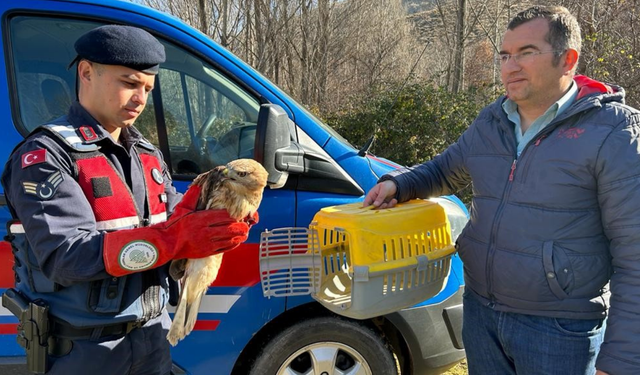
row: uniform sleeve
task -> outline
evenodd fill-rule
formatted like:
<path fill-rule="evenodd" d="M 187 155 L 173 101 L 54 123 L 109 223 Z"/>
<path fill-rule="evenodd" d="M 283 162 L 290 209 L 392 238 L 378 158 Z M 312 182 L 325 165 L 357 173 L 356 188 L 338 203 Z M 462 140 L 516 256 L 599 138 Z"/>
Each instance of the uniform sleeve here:
<path fill-rule="evenodd" d="M 640 114 L 636 114 L 623 121 L 610 135 L 604 143 L 598 155 L 596 174 L 598 185 L 598 196 L 605 234 L 609 239 L 613 270 L 610 283 L 611 293 L 610 305 L 605 336 L 596 364 L 597 368 L 612 375 L 640 374 Z"/>
<path fill-rule="evenodd" d="M 8 162 L 4 180 L 6 197 L 15 214 L 24 227 L 27 238 L 37 260 L 38 265 L 49 279 L 64 286 L 109 277 L 105 270 L 102 255 L 102 234 L 97 230 L 93 212 L 79 185 L 75 180 L 72 173 L 74 166 L 68 154 L 54 141 L 44 136 L 28 141 L 13 153 Z"/>
<path fill-rule="evenodd" d="M 455 193 L 469 184 L 471 180 L 465 165 L 466 154 L 470 149 L 475 132 L 477 120 L 464 132 L 457 142 L 448 147 L 442 154 L 437 155 L 434 159 L 412 167 L 399 169 L 384 176 L 380 180 L 393 180 L 397 187 L 396 197 L 400 203 L 415 198 L 425 198 L 451 194 Z"/>

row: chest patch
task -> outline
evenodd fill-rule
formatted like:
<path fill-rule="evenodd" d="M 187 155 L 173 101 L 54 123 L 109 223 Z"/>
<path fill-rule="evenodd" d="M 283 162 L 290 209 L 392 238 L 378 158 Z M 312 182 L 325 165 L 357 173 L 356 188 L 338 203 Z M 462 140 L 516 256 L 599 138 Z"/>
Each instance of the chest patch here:
<path fill-rule="evenodd" d="M 95 198 L 101 198 L 113 196 L 113 191 L 109 177 L 94 177 L 90 180 L 91 182 L 92 190 Z"/>
<path fill-rule="evenodd" d="M 152 179 L 158 184 L 162 184 L 164 181 L 162 174 L 159 169 L 155 168 L 154 167 L 151 171 Z"/>
<path fill-rule="evenodd" d="M 34 195 L 43 200 L 48 200 L 52 198 L 56 192 L 58 187 L 64 179 L 63 175 L 60 171 L 56 171 L 47 177 L 46 181 L 38 182 L 34 182 L 26 181 L 22 183 L 23 187 L 24 194 Z"/>

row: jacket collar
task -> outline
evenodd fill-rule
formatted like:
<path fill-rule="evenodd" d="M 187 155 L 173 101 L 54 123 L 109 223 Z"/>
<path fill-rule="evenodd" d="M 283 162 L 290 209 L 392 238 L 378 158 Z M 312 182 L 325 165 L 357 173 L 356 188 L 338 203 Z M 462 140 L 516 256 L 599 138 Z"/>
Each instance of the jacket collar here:
<path fill-rule="evenodd" d="M 625 91 L 622 87 L 597 81 L 583 75 L 577 75 L 573 78 L 578 87 L 578 94 L 574 103 L 564 112 L 560 115 L 553 122 L 569 117 L 588 109 L 595 107 L 601 107 L 603 103 L 614 102 L 619 102 L 624 104 Z M 491 111 L 494 116 L 501 119 L 501 123 L 510 128 L 508 119 L 501 106 L 508 97 L 502 96 L 491 105 Z"/>
<path fill-rule="evenodd" d="M 111 143 L 116 144 L 110 135 L 84 107 L 76 100 L 71 106 L 67 118 L 69 123 L 77 128 L 90 128 L 90 132 L 94 133 L 96 137 L 84 137 L 85 143 L 97 143 L 106 140 Z M 141 141 L 143 137 L 137 129 L 131 126 L 122 129 L 121 136 L 121 143 L 126 146 L 127 149 Z M 81 131 L 83 134 L 85 131 Z"/>
<path fill-rule="evenodd" d="M 575 75 L 574 80 L 578 86 L 578 90 L 579 90 L 577 98 L 578 100 L 584 97 L 588 96 L 592 94 L 613 94 L 618 91 L 618 87 L 608 85 L 602 82 L 597 81 L 583 75 Z"/>

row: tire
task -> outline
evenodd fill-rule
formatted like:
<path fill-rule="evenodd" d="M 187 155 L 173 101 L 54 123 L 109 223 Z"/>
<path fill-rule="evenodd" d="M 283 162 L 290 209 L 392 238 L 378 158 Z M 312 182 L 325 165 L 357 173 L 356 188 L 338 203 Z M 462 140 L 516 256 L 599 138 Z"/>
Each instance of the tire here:
<path fill-rule="evenodd" d="M 335 317 L 320 317 L 306 320 L 297 323 L 275 336 L 264 348 L 259 354 L 250 371 L 249 375 L 290 375 L 294 374 L 317 375 L 398 375 L 397 366 L 389 345 L 383 339 L 380 334 L 362 323 Z"/>

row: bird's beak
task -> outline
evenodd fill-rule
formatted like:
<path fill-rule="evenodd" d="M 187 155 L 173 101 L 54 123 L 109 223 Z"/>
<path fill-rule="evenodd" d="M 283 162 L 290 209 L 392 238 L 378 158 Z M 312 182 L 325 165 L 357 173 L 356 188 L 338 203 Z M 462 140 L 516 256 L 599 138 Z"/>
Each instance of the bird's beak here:
<path fill-rule="evenodd" d="M 226 166 L 222 172 L 223 176 L 222 181 L 231 180 L 233 180 L 234 179 L 229 176 L 229 168 L 227 167 Z"/>

